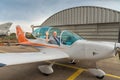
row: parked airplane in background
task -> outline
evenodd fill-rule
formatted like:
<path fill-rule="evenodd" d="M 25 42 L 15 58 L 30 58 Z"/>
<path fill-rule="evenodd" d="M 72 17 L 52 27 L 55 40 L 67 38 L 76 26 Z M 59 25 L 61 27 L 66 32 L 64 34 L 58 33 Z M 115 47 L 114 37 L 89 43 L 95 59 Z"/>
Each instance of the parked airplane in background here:
<path fill-rule="evenodd" d="M 91 63 L 96 62 L 99 60 L 103 60 L 104 59 L 113 57 L 118 54 L 120 55 L 118 52 L 119 47 L 120 49 L 120 45 L 119 43 L 105 42 L 100 42 L 90 41 L 86 40 L 74 33 L 69 31 L 65 30 L 62 31 L 56 28 L 48 27 L 41 27 L 39 32 L 40 38 L 35 40 L 29 40 L 25 38 L 25 34 L 24 33 L 20 27 L 21 26 L 18 26 L 16 27 L 18 39 L 19 44 L 25 45 L 40 46 L 41 46 L 40 51 L 41 52 L 32 52 L 19 54 L 17 53 L 12 53 L 0 54 L 0 63 L 1 67 L 11 65 L 21 64 L 25 63 L 29 63 L 41 61 L 52 60 L 59 59 L 68 58 L 72 60 L 80 60 L 84 61 L 89 60 Z M 90 68 L 87 70 L 98 78 L 100 79 L 104 78 L 105 74 L 105 72 L 104 71 L 100 69 L 95 66 L 94 68 Z M 49 65 L 41 65 L 38 67 L 41 72 L 45 74 L 50 74 L 54 72 L 52 67 L 54 63 L 54 62 Z M 48 32 L 49 37 L 53 36 L 53 34 L 54 30 L 57 34 L 57 37 L 59 37 L 59 44 L 50 43 L 46 41 L 46 32 Z M 57 41 L 56 39 L 55 41 Z"/>
<path fill-rule="evenodd" d="M 8 22 L 10 23 L 5 23 L 0 25 L 0 36 L 6 36 L 8 33 L 10 26 L 11 28 L 12 23 Z"/>

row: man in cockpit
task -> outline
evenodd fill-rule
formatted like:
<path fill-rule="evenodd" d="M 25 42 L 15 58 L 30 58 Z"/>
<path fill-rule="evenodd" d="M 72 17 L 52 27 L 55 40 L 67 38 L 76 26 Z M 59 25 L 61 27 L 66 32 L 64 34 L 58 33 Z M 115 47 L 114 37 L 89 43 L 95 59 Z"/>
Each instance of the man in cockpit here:
<path fill-rule="evenodd" d="M 58 32 L 54 31 L 52 36 L 50 36 L 50 37 L 47 41 L 49 42 L 47 43 L 54 44 L 60 45 L 60 39 L 57 35 L 57 33 Z M 48 34 L 47 32 L 46 36 L 50 35 Z"/>

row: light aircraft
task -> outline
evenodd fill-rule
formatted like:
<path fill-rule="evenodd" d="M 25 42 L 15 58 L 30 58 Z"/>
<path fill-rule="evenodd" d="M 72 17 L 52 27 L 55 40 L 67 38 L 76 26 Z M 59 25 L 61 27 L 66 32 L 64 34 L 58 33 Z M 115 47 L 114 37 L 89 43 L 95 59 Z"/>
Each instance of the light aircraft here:
<path fill-rule="evenodd" d="M 8 32 L 10 27 L 11 27 L 12 23 L 10 22 L 2 24 L 0 26 L 0 36 L 6 36 Z"/>
<path fill-rule="evenodd" d="M 120 49 L 120 45 L 119 43 L 111 42 L 101 42 L 89 41 L 84 39 L 80 36 L 70 31 L 64 30 L 62 31 L 56 28 L 48 27 L 41 27 L 39 30 L 39 39 L 33 40 L 29 40 L 25 38 L 25 34 L 19 26 L 16 27 L 18 39 L 19 44 L 28 45 L 36 46 L 40 46 L 42 48 L 38 48 L 40 49 L 40 52 L 32 52 L 19 54 L 17 53 L 6 53 L 0 54 L 0 66 L 2 67 L 10 65 L 13 65 L 27 63 L 37 62 L 51 60 L 62 59 L 67 58 L 73 60 L 79 60 L 80 63 L 81 59 L 83 61 L 89 60 L 91 63 L 99 61 L 104 59 L 113 57 L 118 54 L 120 55 L 120 54 L 118 51 L 119 47 Z M 48 32 L 50 37 L 54 31 L 56 31 L 58 36 L 60 40 L 60 44 L 53 44 L 46 42 L 46 38 L 45 33 Z M 100 79 L 104 78 L 105 74 L 105 72 L 104 71 L 100 69 L 96 66 L 93 68 L 88 68 L 88 71 L 98 78 Z M 54 64 L 54 62 L 49 65 L 42 65 L 38 66 L 38 68 L 42 73 L 47 74 L 51 74 L 54 72 L 52 67 Z M 34 36 L 37 33 L 33 33 Z"/>

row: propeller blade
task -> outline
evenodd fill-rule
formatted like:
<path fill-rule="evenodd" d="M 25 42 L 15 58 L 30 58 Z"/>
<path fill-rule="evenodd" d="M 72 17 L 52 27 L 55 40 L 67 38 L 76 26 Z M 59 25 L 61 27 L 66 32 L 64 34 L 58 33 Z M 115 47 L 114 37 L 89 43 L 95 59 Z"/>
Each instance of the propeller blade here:
<path fill-rule="evenodd" d="M 118 48 L 116 47 L 116 43 L 115 41 L 114 47 L 115 53 L 115 57 L 118 53 Z"/>
<path fill-rule="evenodd" d="M 115 55 L 119 54 L 118 55 L 120 61 L 120 48 L 117 48 L 116 51 Z"/>
<path fill-rule="evenodd" d="M 117 52 L 119 51 L 115 50 L 115 56 L 119 53 Z"/>
<path fill-rule="evenodd" d="M 115 53 L 115 57 L 118 53 L 119 61 L 120 59 L 120 47 L 117 47 L 117 43 L 115 41 L 114 47 Z"/>
<path fill-rule="evenodd" d="M 120 61 L 120 52 L 118 55 Z"/>

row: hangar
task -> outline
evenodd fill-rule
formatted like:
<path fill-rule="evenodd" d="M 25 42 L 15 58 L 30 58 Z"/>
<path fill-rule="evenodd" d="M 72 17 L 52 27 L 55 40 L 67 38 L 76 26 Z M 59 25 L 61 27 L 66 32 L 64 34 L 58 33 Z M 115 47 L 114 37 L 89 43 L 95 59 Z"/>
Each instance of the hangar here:
<path fill-rule="evenodd" d="M 90 40 L 108 41 L 113 41 L 117 42 L 119 37 L 120 27 L 120 12 L 118 11 L 106 8 L 93 6 L 82 6 L 78 7 L 75 7 L 63 10 L 54 14 L 44 21 L 40 26 L 51 26 L 56 27 L 62 29 L 70 30 L 80 35 L 84 38 Z"/>

